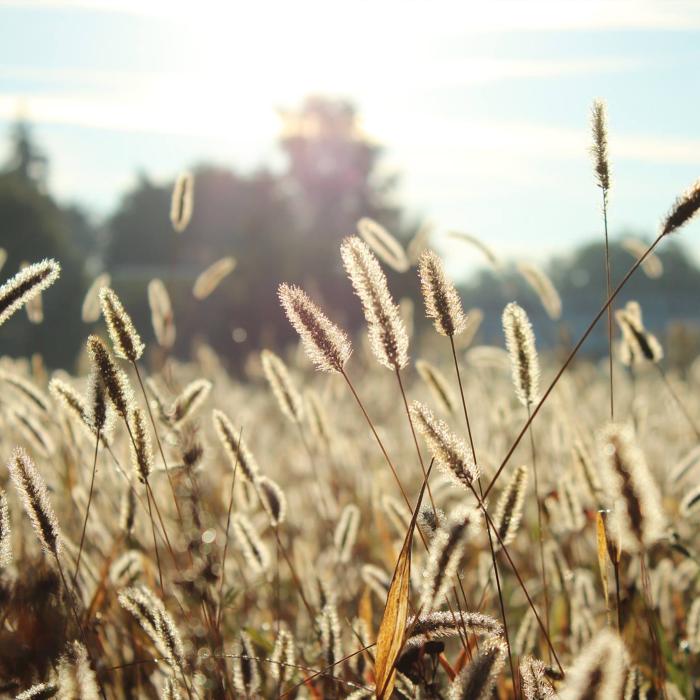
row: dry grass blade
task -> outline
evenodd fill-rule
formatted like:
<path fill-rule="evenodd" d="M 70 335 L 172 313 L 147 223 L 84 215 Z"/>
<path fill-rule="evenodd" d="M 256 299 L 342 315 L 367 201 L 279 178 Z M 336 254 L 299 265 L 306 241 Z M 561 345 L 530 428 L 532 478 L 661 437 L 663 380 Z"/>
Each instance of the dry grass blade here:
<path fill-rule="evenodd" d="M 408 615 L 412 544 L 415 525 L 432 467 L 432 462 L 426 475 L 397 563 L 389 590 L 385 607 L 378 633 L 375 667 L 375 674 L 377 694 L 377 700 L 384 700 L 393 694 L 396 676 L 395 664 L 403 647 L 406 634 Z"/>

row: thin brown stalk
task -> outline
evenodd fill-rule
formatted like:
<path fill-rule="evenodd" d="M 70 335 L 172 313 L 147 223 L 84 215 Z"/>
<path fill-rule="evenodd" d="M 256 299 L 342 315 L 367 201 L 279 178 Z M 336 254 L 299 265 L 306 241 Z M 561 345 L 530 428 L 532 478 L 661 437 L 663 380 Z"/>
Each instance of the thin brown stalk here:
<path fill-rule="evenodd" d="M 669 381 L 662 367 L 658 363 L 654 363 L 662 379 L 673 399 L 698 439 L 700 440 L 700 432 L 688 410 Z"/>
<path fill-rule="evenodd" d="M 433 512 L 437 519 L 437 512 L 430 487 L 429 483 L 427 481 L 427 473 L 420 449 L 410 412 L 406 395 L 400 373 L 400 369 L 396 365 L 395 371 L 406 414 L 408 420 L 421 469 L 423 478 L 426 480 L 427 489 Z"/>
<path fill-rule="evenodd" d="M 85 647 L 87 654 L 92 666 L 96 669 L 97 667 L 87 642 L 85 631 L 80 622 L 75 603 L 72 590 L 68 587 L 60 560 L 57 551 L 54 555 L 57 566 L 64 589 L 69 600 L 69 604 L 84 647 Z M 96 680 L 103 700 L 107 700 L 105 692 L 101 682 L 96 674 Z"/>
<path fill-rule="evenodd" d="M 517 688 L 515 671 L 513 665 L 512 652 L 509 637 L 509 632 L 501 586 L 495 551 L 491 532 L 485 514 L 484 516 L 489 542 L 490 552 L 495 573 L 500 610 L 504 628 L 504 632 L 508 653 L 509 664 L 514 686 L 514 693 L 517 697 Z M 478 464 L 476 454 L 468 413 L 464 391 L 461 378 L 461 374 L 457 358 L 453 335 L 449 335 L 455 371 L 457 376 L 461 399 L 469 440 L 471 453 L 474 464 Z M 483 490 L 479 473 L 477 480 L 479 491 L 483 499 Z M 462 588 L 462 593 L 464 596 L 464 591 Z"/>
<path fill-rule="evenodd" d="M 492 488 L 507 465 L 512 455 L 527 431 L 530 425 L 539 412 L 563 374 L 569 366 L 595 326 L 630 278 L 643 262 L 650 255 L 666 234 L 662 232 L 650 245 L 645 252 L 632 266 L 590 323 L 586 330 L 569 354 L 563 364 L 534 408 L 530 416 L 514 441 L 484 493 L 484 498 L 487 498 Z"/>
<path fill-rule="evenodd" d="M 542 518 L 542 496 L 540 490 L 538 478 L 537 460 L 534 436 L 531 424 L 528 430 L 530 443 L 532 461 L 537 505 L 538 525 L 538 535 L 541 565 L 541 571 L 543 590 L 545 623 L 548 635 L 550 631 L 549 612 L 549 596 L 544 553 L 544 534 Z M 528 402 L 528 418 L 530 418 L 530 405 Z M 550 651 L 550 664 L 551 662 L 551 649 Z"/>
<path fill-rule="evenodd" d="M 613 321 L 612 304 L 610 303 L 607 307 L 608 337 L 609 377 L 610 389 L 610 418 L 614 421 L 614 390 L 613 367 Z M 606 298 L 610 298 L 612 288 L 608 230 L 607 209 L 607 194 L 606 190 L 602 190 L 603 220 L 604 224 L 605 246 L 606 289 Z"/>
<path fill-rule="evenodd" d="M 73 580 L 76 581 L 78 576 L 84 541 L 93 493 L 96 468 L 101 429 L 97 428 L 94 455 L 89 493 L 85 516 L 82 531 Z"/>
<path fill-rule="evenodd" d="M 184 528 L 182 515 L 176 493 L 174 487 L 169 469 L 164 453 L 162 445 L 154 418 L 137 363 L 132 362 L 144 399 L 149 417 L 153 428 L 159 450 L 170 486 L 181 529 Z"/>
<path fill-rule="evenodd" d="M 387 453 L 382 441 L 377 432 L 372 421 L 366 411 L 363 404 L 352 383 L 349 377 L 345 371 L 341 369 L 341 373 L 352 393 L 375 438 L 400 490 L 403 497 L 410 511 L 413 512 L 413 509 L 395 468 Z"/>

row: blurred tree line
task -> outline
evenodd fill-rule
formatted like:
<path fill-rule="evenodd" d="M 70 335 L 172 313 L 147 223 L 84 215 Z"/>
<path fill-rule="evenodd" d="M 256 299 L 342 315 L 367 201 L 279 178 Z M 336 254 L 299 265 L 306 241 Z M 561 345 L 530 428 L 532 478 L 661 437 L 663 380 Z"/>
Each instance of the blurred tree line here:
<path fill-rule="evenodd" d="M 266 346 L 279 346 L 294 337 L 278 305 L 276 291 L 279 281 L 299 283 L 327 308 L 334 319 L 350 329 L 361 325 L 361 311 L 342 272 L 338 248 L 341 238 L 354 232 L 361 216 L 374 218 L 405 243 L 418 229 L 396 199 L 397 177 L 382 168 L 382 149 L 361 131 L 357 111 L 348 101 L 311 97 L 297 109 L 282 113 L 283 131 L 279 143 L 286 164 L 280 173 L 264 168 L 249 174 L 205 164 L 194 167 L 194 214 L 185 233 L 174 233 L 169 218 L 172 183 L 155 183 L 144 173 L 104 223 L 94 224 L 76 207 L 58 205 L 45 190 L 47 161 L 35 146 L 25 125 L 19 123 L 12 132 L 13 155 L 0 173 L 0 245 L 8 254 L 2 276 L 13 275 L 22 262 L 55 256 L 64 265 L 61 279 L 45 296 L 45 321 L 33 326 L 24 315 L 0 328 L 0 344 L 4 354 L 27 355 L 40 350 L 49 366 L 71 367 L 91 327 L 81 323 L 80 312 L 85 291 L 98 272 L 106 270 L 145 339 L 153 340 L 146 290 L 149 280 L 162 278 L 173 301 L 177 331 L 176 353 L 187 357 L 200 339 L 215 348 L 232 366 L 241 365 L 248 353 Z M 465 307 L 480 306 L 485 315 L 480 341 L 501 343 L 500 314 L 506 302 L 518 298 L 531 314 L 543 346 L 558 341 L 564 330 L 577 335 L 600 305 L 604 283 L 601 245 L 597 243 L 582 247 L 566 258 L 552 261 L 548 269 L 562 297 L 567 327 L 549 323 L 532 293 L 514 270 L 482 271 L 462 285 Z M 637 274 L 623 297 L 640 299 L 651 329 L 673 316 L 697 319 L 695 300 L 700 284 L 700 274 L 678 245 L 670 242 L 660 250 L 666 273 L 654 281 Z M 201 271 L 223 256 L 234 256 L 238 266 L 208 298 L 199 302 L 192 297 L 192 284 Z M 390 275 L 390 285 L 397 299 L 408 295 L 416 302 L 416 321 L 424 317 L 415 273 Z M 613 246 L 613 267 L 622 274 L 633 258 L 618 246 Z M 465 246 L 465 258 L 478 255 Z"/>

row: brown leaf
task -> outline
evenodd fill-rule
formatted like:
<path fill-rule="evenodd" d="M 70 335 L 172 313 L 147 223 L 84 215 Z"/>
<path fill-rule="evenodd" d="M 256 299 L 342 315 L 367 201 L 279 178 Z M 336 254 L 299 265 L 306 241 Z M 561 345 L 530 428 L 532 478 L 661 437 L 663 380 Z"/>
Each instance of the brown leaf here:
<path fill-rule="evenodd" d="M 378 633 L 375 669 L 376 700 L 385 700 L 391 697 L 394 689 L 396 673 L 395 664 L 404 644 L 408 614 L 412 541 L 417 518 L 429 475 L 432 469 L 432 461 L 420 491 L 417 503 L 396 566 L 387 597 L 387 601 Z"/>

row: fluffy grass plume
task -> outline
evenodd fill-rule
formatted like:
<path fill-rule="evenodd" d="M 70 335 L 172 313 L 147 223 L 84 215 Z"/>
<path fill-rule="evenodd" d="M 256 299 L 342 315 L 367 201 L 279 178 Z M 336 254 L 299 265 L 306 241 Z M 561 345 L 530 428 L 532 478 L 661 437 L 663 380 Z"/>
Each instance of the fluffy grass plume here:
<path fill-rule="evenodd" d="M 456 409 L 456 399 L 447 380 L 441 371 L 435 366 L 424 360 L 417 360 L 415 364 L 418 373 L 428 387 L 437 402 L 446 414 L 453 414 Z"/>
<path fill-rule="evenodd" d="M 360 299 L 367 324 L 371 349 L 379 363 L 388 369 L 399 370 L 406 366 L 408 359 L 408 336 L 399 312 L 399 307 L 395 304 L 389 291 L 386 277 L 373 253 L 363 241 L 356 237 L 347 237 L 341 245 L 341 255 L 346 272 L 352 283 L 354 291 Z"/>
<path fill-rule="evenodd" d="M 22 447 L 16 447 L 12 453 L 7 465 L 11 477 L 22 498 L 25 511 L 29 517 L 44 551 L 58 558 L 61 547 L 61 539 L 57 519 L 50 501 L 49 496 L 44 480 L 31 459 Z"/>
<path fill-rule="evenodd" d="M 228 256 L 218 260 L 202 271 L 195 281 L 192 291 L 194 298 L 201 301 L 205 299 L 212 294 L 221 283 L 235 268 L 237 263 L 235 258 Z"/>
<path fill-rule="evenodd" d="M 4 490 L 0 489 L 0 571 L 8 567 L 12 560 L 12 540 L 10 518 L 7 496 Z"/>
<path fill-rule="evenodd" d="M 501 541 L 507 546 L 514 540 L 520 524 L 527 487 L 528 473 L 527 467 L 521 465 L 514 472 L 498 500 L 494 517 L 494 523 L 499 534 Z"/>
<path fill-rule="evenodd" d="M 111 340 L 117 356 L 135 363 L 142 355 L 145 347 L 130 317 L 124 308 L 119 298 L 111 288 L 105 287 L 99 293 L 101 309 L 108 331 Z"/>
<path fill-rule="evenodd" d="M 549 276 L 545 272 L 535 265 L 525 262 L 518 262 L 517 269 L 538 297 L 550 319 L 557 320 L 561 318 L 562 308 L 562 304 L 560 296 Z"/>
<path fill-rule="evenodd" d="M 173 188 L 171 199 L 170 218 L 173 228 L 177 233 L 181 233 L 185 231 L 189 224 L 193 213 L 194 203 L 194 178 L 192 173 L 185 171 L 178 175 Z"/>
<path fill-rule="evenodd" d="M 151 321 L 158 344 L 165 349 L 170 349 L 174 344 L 176 336 L 176 332 L 173 309 L 168 292 L 162 280 L 157 278 L 150 281 L 148 285 L 148 298 L 151 314 Z"/>
<path fill-rule="evenodd" d="M 662 223 L 661 228 L 661 234 L 666 235 L 675 232 L 695 217 L 700 209 L 700 180 L 697 180 L 681 195 L 677 198 L 668 214 Z"/>
<path fill-rule="evenodd" d="M 484 644 L 481 649 L 457 676 L 450 687 L 448 698 L 452 700 L 488 700 L 491 696 L 498 677 L 504 665 L 507 655 L 507 651 L 505 643 L 499 640 L 493 640 Z"/>
<path fill-rule="evenodd" d="M 630 366 L 641 364 L 645 362 L 658 363 L 663 357 L 663 350 L 657 338 L 643 327 L 641 306 L 635 301 L 629 301 L 623 309 L 616 310 L 615 318 L 622 332 L 623 336 L 621 359 L 624 364 Z"/>
<path fill-rule="evenodd" d="M 627 673 L 629 657 L 624 644 L 616 633 L 602 629 L 587 645 L 577 658 L 567 674 L 565 687 L 560 694 L 561 700 L 604 700 L 621 697 Z"/>
<path fill-rule="evenodd" d="M 263 350 L 261 357 L 263 371 L 282 412 L 292 423 L 300 424 L 304 416 L 304 405 L 301 397 L 292 380 L 285 364 L 276 354 L 268 350 Z"/>
<path fill-rule="evenodd" d="M 255 483 L 259 475 L 259 468 L 254 456 L 241 436 L 235 430 L 227 416 L 222 412 L 215 409 L 212 415 L 214 426 L 220 442 L 227 456 L 231 469 L 236 468 L 245 480 L 251 483 Z"/>
<path fill-rule="evenodd" d="M 58 279 L 60 272 L 60 264 L 53 259 L 46 259 L 40 262 L 27 266 L 6 282 L 0 288 L 0 326 L 4 324 L 16 311 L 54 283 Z"/>
<path fill-rule="evenodd" d="M 510 358 L 513 381 L 517 398 L 525 406 L 530 406 L 537 402 L 539 391 L 539 361 L 536 349 L 534 332 L 526 312 L 516 302 L 511 302 L 505 307 L 502 319 L 507 348 Z"/>
<path fill-rule="evenodd" d="M 446 276 L 441 259 L 432 251 L 426 251 L 420 256 L 419 267 L 419 273 L 426 314 L 433 322 L 435 329 L 439 334 L 450 337 L 458 336 L 464 329 L 466 321 L 460 297 L 454 285 Z"/>
<path fill-rule="evenodd" d="M 653 253 L 647 255 L 642 265 L 643 272 L 651 279 L 657 279 L 663 275 L 663 264 L 660 258 Z M 620 242 L 621 246 L 636 259 L 642 258 L 648 248 L 648 244 L 637 238 L 631 237 L 627 237 Z"/>
<path fill-rule="evenodd" d="M 283 284 L 278 287 L 280 301 L 290 322 L 300 336 L 305 350 L 310 360 L 319 370 L 329 372 L 342 372 L 352 352 L 352 346 L 346 333 L 329 319 L 301 288 L 291 285 Z"/>
<path fill-rule="evenodd" d="M 111 286 L 111 276 L 107 273 L 100 273 L 93 281 L 85 295 L 82 306 L 81 313 L 81 318 L 84 323 L 93 323 L 98 320 L 101 312 L 100 301 L 99 296 L 101 289 Z"/>
<path fill-rule="evenodd" d="M 649 469 L 644 454 L 637 444 L 633 431 L 628 425 L 611 424 L 602 431 L 599 438 L 601 449 L 603 476 L 606 487 L 606 494 L 613 507 L 614 524 L 613 528 L 621 534 L 623 547 L 634 551 L 652 544 L 664 536 L 665 532 L 666 520 L 658 487 Z"/>
<path fill-rule="evenodd" d="M 500 261 L 493 251 L 477 237 L 471 234 L 453 231 L 446 234 L 451 238 L 466 243 L 479 251 L 494 269 L 498 269 L 500 266 Z"/>
<path fill-rule="evenodd" d="M 358 233 L 365 242 L 382 261 L 398 272 L 404 272 L 409 269 L 410 263 L 405 250 L 397 240 L 382 226 L 377 222 L 369 218 L 365 217 L 358 221 L 357 226 Z"/>
<path fill-rule="evenodd" d="M 470 485 L 474 479 L 478 478 L 479 471 L 472 458 L 466 442 L 452 432 L 444 421 L 436 418 L 430 409 L 420 402 L 414 401 L 410 408 L 411 415 L 417 431 L 421 434 L 438 465 L 461 486 L 466 487 Z"/>
<path fill-rule="evenodd" d="M 105 343 L 97 336 L 93 335 L 88 338 L 87 349 L 95 371 L 99 376 L 116 411 L 124 420 L 128 420 L 133 400 L 133 393 L 126 373 L 116 365 Z"/>
<path fill-rule="evenodd" d="M 605 102 L 596 98 L 593 104 L 591 115 L 592 143 L 591 150 L 594 162 L 594 170 L 597 185 L 601 188 L 604 198 L 607 199 L 611 184 L 611 178 L 608 153 L 608 140 L 607 111 Z"/>

